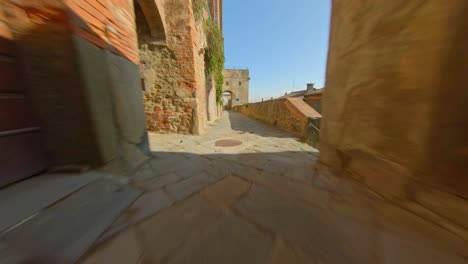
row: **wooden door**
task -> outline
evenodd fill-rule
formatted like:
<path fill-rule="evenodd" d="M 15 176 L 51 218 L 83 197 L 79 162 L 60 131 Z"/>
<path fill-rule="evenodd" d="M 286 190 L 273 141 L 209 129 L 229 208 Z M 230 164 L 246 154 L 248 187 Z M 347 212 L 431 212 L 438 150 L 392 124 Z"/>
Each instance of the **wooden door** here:
<path fill-rule="evenodd" d="M 8 184 L 36 174 L 42 171 L 45 167 L 45 161 L 41 142 L 39 125 L 35 119 L 29 103 L 25 95 L 24 87 L 19 69 L 18 57 L 14 42 L 5 17 L 1 3 L 0 4 L 0 187 L 4 186 Z"/>

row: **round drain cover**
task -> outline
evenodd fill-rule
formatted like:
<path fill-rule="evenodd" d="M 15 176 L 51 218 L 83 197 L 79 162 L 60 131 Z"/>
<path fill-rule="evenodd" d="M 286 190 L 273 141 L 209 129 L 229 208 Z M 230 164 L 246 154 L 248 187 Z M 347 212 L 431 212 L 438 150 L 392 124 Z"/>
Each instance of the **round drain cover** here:
<path fill-rule="evenodd" d="M 233 139 L 223 139 L 215 142 L 215 146 L 222 147 L 230 147 L 237 146 L 242 144 L 242 141 Z"/>

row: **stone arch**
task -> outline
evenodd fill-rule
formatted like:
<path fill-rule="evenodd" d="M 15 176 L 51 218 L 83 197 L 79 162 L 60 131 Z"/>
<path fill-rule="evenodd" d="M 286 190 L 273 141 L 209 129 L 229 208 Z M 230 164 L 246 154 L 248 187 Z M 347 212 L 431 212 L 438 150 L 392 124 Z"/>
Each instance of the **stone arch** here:
<path fill-rule="evenodd" d="M 134 4 L 136 25 L 136 29 L 138 37 L 139 42 L 141 41 L 141 37 L 151 37 L 152 41 L 158 40 L 162 41 L 166 40 L 166 28 L 164 19 L 164 10 L 162 5 L 161 0 L 134 0 Z M 142 32 L 146 30 L 148 32 Z"/>
<path fill-rule="evenodd" d="M 228 98 L 227 101 L 228 99 L 227 103 L 223 103 L 224 107 L 226 110 L 230 110 L 232 107 L 233 98 L 234 100 L 236 97 L 234 92 L 230 90 L 224 90 L 223 93 L 223 100 L 224 102 L 224 98 Z"/>

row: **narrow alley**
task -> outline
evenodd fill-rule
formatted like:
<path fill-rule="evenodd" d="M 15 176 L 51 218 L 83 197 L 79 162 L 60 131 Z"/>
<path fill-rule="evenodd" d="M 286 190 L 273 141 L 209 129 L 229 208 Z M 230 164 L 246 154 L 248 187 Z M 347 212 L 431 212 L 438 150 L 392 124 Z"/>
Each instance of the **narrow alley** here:
<path fill-rule="evenodd" d="M 0 264 L 420 264 L 468 264 L 468 35 L 468 0 L 379 0 L 369 1 L 335 0 L 316 1 L 302 0 L 0 0 Z"/>
<path fill-rule="evenodd" d="M 419 209 L 420 215 L 386 201 L 385 199 L 347 178 L 338 178 L 315 169 L 318 165 L 318 151 L 302 143 L 292 135 L 234 112 L 225 112 L 221 119 L 211 124 L 205 136 L 149 134 L 153 157 L 129 183 L 143 193 L 120 216 L 87 254 L 79 260 L 81 264 L 104 263 L 204 263 L 208 264 L 229 263 L 276 263 L 465 263 L 468 257 L 468 246 L 465 238 L 461 237 L 450 224 L 441 226 L 430 220 L 436 216 Z M 417 204 L 406 204 L 416 210 Z"/>

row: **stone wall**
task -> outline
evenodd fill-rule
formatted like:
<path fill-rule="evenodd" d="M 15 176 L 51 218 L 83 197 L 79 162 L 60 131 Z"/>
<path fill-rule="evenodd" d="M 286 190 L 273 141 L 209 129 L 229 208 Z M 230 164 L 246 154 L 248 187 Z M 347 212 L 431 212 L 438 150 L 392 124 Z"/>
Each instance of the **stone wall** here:
<path fill-rule="evenodd" d="M 153 37 L 150 30 L 148 23 L 139 5 L 136 5 L 135 11 L 138 34 L 140 61 L 140 73 L 143 83 L 146 119 L 148 130 L 158 132 L 190 133 L 192 128 L 193 111 L 196 106 L 196 102 L 193 96 L 193 92 L 180 82 L 181 76 L 180 69 L 175 52 L 167 46 L 165 37 Z"/>
<path fill-rule="evenodd" d="M 196 21 L 192 9 L 192 0 L 167 0 L 161 2 L 162 15 L 161 17 L 165 26 L 166 39 L 157 41 L 149 37 L 145 37 L 146 32 L 139 31 L 141 66 L 140 70 L 145 82 L 145 110 L 148 130 L 163 133 L 201 134 L 205 132 L 209 114 L 209 89 L 205 80 L 205 71 L 204 50 L 206 43 L 203 21 Z"/>
<path fill-rule="evenodd" d="M 159 132 L 190 133 L 192 128 L 192 114 L 196 106 L 196 102 L 193 98 L 193 92 L 180 85 L 178 82 L 180 76 L 178 73 L 178 66 L 174 58 L 174 53 L 166 45 L 151 44 L 147 45 L 143 44 L 140 48 L 140 56 L 142 63 L 140 67 L 140 71 L 141 75 L 144 79 L 145 90 L 144 95 L 147 126 L 149 131 Z"/>
<path fill-rule="evenodd" d="M 249 70 L 235 69 L 225 69 L 223 72 L 224 80 L 223 91 L 230 91 L 232 94 L 232 106 L 247 104 L 249 101 L 249 83 L 250 81 Z"/>
<path fill-rule="evenodd" d="M 309 125 L 309 119 L 320 119 L 321 115 L 299 98 L 282 98 L 284 99 L 279 99 L 247 104 L 234 107 L 233 109 L 245 115 L 263 122 L 285 130 L 295 134 L 299 137 L 305 139 L 308 123 Z"/>
<path fill-rule="evenodd" d="M 333 1 L 329 54 L 328 59 L 326 89 L 323 100 L 323 117 L 321 139 L 321 161 L 336 173 L 352 177 L 368 186 L 381 195 L 393 200 L 455 232 L 461 227 L 468 228 L 467 216 L 468 206 L 468 168 L 466 164 L 468 157 L 468 119 L 466 115 L 466 104 L 468 100 L 468 89 L 464 89 L 468 81 L 468 61 L 467 52 L 468 42 L 466 13 L 468 9 L 468 2 L 464 0 L 442 1 L 437 0 L 391 1 Z"/>

